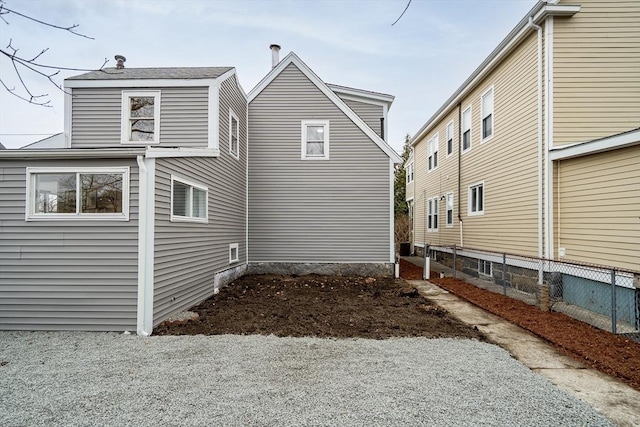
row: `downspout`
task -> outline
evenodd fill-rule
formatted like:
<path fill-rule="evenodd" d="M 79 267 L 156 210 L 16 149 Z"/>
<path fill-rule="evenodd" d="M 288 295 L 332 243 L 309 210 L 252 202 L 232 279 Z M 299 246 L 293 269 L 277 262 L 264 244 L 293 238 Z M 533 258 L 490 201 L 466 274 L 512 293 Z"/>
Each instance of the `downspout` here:
<path fill-rule="evenodd" d="M 460 247 L 464 247 L 463 232 L 463 221 L 461 215 L 461 158 L 462 149 L 461 112 L 461 103 L 458 103 L 458 121 L 459 139 L 458 162 L 458 171 L 457 175 L 458 181 L 458 215 L 460 235 Z"/>
<path fill-rule="evenodd" d="M 538 109 L 538 257 L 543 258 L 543 171 L 543 129 L 542 125 L 543 121 L 542 104 L 542 27 L 533 23 L 533 18 L 529 16 L 529 26 L 537 30 L 538 42 L 537 52 L 538 54 L 537 67 L 538 73 L 538 90 L 537 95 Z M 538 282 L 542 283 L 542 272 L 539 272 Z"/>

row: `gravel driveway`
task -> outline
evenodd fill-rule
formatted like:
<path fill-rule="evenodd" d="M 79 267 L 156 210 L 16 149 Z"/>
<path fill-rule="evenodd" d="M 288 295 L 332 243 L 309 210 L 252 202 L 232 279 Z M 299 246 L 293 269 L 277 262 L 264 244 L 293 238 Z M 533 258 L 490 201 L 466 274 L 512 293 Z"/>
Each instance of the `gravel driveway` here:
<path fill-rule="evenodd" d="M 401 426 L 411 425 L 464 426 L 493 425 L 526 426 L 555 425 L 559 426 L 612 425 L 592 408 L 562 392 L 515 360 L 500 347 L 471 340 L 410 338 L 379 340 L 356 339 L 278 338 L 271 336 L 197 336 L 144 338 L 108 333 L 24 332 L 0 332 L 0 426 L 66 425 L 163 426 L 237 425 L 248 426 L 270 425 Z"/>

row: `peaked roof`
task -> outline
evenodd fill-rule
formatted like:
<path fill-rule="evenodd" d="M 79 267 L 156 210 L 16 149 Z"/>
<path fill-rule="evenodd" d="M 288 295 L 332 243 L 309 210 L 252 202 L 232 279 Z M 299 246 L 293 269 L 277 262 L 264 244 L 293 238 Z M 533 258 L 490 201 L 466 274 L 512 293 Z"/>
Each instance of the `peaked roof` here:
<path fill-rule="evenodd" d="M 249 92 L 248 97 L 249 103 L 253 101 L 288 65 L 293 64 L 330 100 L 377 145 L 378 145 L 386 155 L 396 163 L 402 163 L 401 157 L 354 112 L 337 96 L 335 92 L 324 83 L 294 52 L 291 52 L 281 61 Z"/>
<path fill-rule="evenodd" d="M 65 80 L 125 80 L 148 79 L 214 79 L 233 69 L 233 67 L 164 67 L 160 68 L 126 68 L 122 69 L 112 68 L 105 68 L 70 77 Z"/>

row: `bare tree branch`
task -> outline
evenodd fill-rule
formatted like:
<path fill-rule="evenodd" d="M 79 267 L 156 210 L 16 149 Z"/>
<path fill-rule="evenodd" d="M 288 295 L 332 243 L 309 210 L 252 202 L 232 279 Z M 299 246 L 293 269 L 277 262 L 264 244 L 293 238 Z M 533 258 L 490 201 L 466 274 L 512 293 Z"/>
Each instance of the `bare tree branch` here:
<path fill-rule="evenodd" d="M 409 7 L 411 3 L 412 0 L 409 0 L 405 8 L 401 14 L 396 21 L 395 21 L 390 25 L 393 26 L 403 17 L 403 16 Z"/>
<path fill-rule="evenodd" d="M 64 27 L 53 24 L 43 21 L 37 19 L 23 14 L 7 8 L 3 5 L 0 5 L 0 14 L 3 15 L 8 13 L 12 13 L 21 17 L 35 22 L 43 25 L 62 30 L 67 31 L 75 35 L 89 39 L 94 40 L 94 38 L 88 36 L 74 31 L 75 29 L 79 27 L 79 23 L 68 27 Z M 7 24 L 9 23 L 3 18 Z"/>

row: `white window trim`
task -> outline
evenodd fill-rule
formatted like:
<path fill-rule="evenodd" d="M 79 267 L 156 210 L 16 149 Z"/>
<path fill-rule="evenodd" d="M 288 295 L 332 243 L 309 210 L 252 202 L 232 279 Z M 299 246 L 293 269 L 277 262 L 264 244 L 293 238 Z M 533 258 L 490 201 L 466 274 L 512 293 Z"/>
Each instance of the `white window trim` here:
<path fill-rule="evenodd" d="M 25 221 L 71 220 L 110 221 L 129 221 L 129 201 L 130 171 L 130 167 L 108 167 L 94 168 L 82 167 L 78 168 L 66 167 L 26 167 L 26 188 Z M 122 213 L 80 213 L 80 185 L 79 174 L 123 174 L 122 193 Z M 35 189 L 35 175 L 41 173 L 76 174 L 76 213 L 35 213 L 33 192 Z"/>
<path fill-rule="evenodd" d="M 234 158 L 239 159 L 240 147 L 240 121 L 231 108 L 229 110 L 229 123 L 228 134 L 229 152 Z M 237 140 L 237 153 L 234 153 L 232 147 L 232 119 L 235 119 L 237 124 L 238 129 Z"/>
<path fill-rule="evenodd" d="M 427 199 L 427 232 L 438 232 L 439 230 L 440 219 L 439 214 L 439 197 L 432 197 Z M 429 227 L 428 224 L 428 218 L 433 216 L 437 217 L 438 225 L 438 227 Z M 432 201 L 435 201 L 435 211 L 434 215 L 429 213 L 429 208 L 430 206 Z M 432 226 L 433 224 L 433 219 L 432 221 Z"/>
<path fill-rule="evenodd" d="M 233 243 L 229 245 L 229 264 L 239 262 L 239 244 L 237 243 Z M 232 256 L 232 250 L 235 249 L 236 256 L 234 259 Z"/>
<path fill-rule="evenodd" d="M 472 184 L 468 186 L 468 216 L 479 216 L 484 215 L 485 211 L 486 201 L 486 189 L 484 181 L 480 181 Z M 472 201 L 471 193 L 471 189 L 481 185 L 483 189 L 483 209 L 480 211 L 472 212 L 471 207 L 471 199 Z"/>
<path fill-rule="evenodd" d="M 454 196 L 453 192 L 447 192 L 445 195 L 445 223 L 447 228 L 452 228 L 454 225 Z M 448 221 L 448 204 L 447 204 L 449 196 L 451 196 L 452 202 L 452 210 L 451 208 L 452 215 L 451 217 L 452 221 L 450 224 Z"/>
<path fill-rule="evenodd" d="M 452 120 L 446 125 L 445 130 L 445 136 L 446 140 L 445 142 L 447 154 L 446 153 L 446 158 L 448 158 L 452 156 L 455 150 L 455 130 L 454 121 Z M 448 151 L 448 131 L 449 127 L 451 127 L 452 145 L 452 150 L 450 154 Z"/>
<path fill-rule="evenodd" d="M 493 138 L 495 134 L 495 92 L 492 84 L 480 97 L 480 107 L 481 111 L 480 118 L 480 131 L 481 143 L 487 142 Z M 493 101 L 493 111 L 491 112 L 492 118 L 492 132 L 490 136 L 484 138 L 483 133 L 483 122 L 484 118 L 483 99 L 485 95 L 490 92 L 492 93 Z"/>
<path fill-rule="evenodd" d="M 462 111 L 461 120 L 462 121 L 461 125 L 461 131 L 460 145 L 461 153 L 463 154 L 472 150 L 472 105 L 470 105 Z M 469 147 L 466 149 L 463 148 L 464 134 L 465 130 L 462 126 L 464 120 L 464 116 L 467 111 L 469 111 L 469 128 L 470 134 L 469 143 Z"/>
<path fill-rule="evenodd" d="M 478 272 L 479 276 L 486 277 L 492 277 L 493 263 L 490 261 L 486 260 L 478 259 Z M 483 264 L 486 266 L 487 262 L 489 266 L 489 273 L 484 273 L 481 269 L 481 265 Z"/>
<path fill-rule="evenodd" d="M 329 160 L 330 136 L 330 124 L 329 120 L 301 120 L 301 160 Z M 324 156 L 311 156 L 307 155 L 307 136 L 306 127 L 308 126 L 324 126 L 325 141 L 324 142 Z"/>
<path fill-rule="evenodd" d="M 408 184 L 412 183 L 414 179 L 413 175 L 413 171 L 414 163 L 412 162 L 408 162 L 405 168 L 406 182 L 406 184 Z"/>
<path fill-rule="evenodd" d="M 437 133 L 429 139 L 427 143 L 427 163 L 428 173 L 433 171 L 437 169 L 440 163 L 440 159 L 437 160 L 438 165 L 429 168 L 429 157 L 435 153 L 434 159 L 438 157 L 439 147 L 439 133 Z M 431 149 L 431 145 L 434 144 L 435 149 L 432 153 Z"/>
<path fill-rule="evenodd" d="M 208 223 L 208 205 L 209 201 L 208 196 L 208 188 L 198 183 L 177 176 L 171 175 L 170 186 L 170 222 L 185 222 Z M 205 207 L 205 217 L 203 218 L 188 216 L 173 215 L 174 199 L 174 182 L 176 181 L 194 188 L 204 191 L 206 200 Z M 189 206 L 189 210 L 191 210 L 193 206 Z"/>
<path fill-rule="evenodd" d="M 160 143 L 160 123 L 161 91 L 145 90 L 122 90 L 121 107 L 121 144 L 126 145 L 156 145 Z M 154 137 L 153 141 L 130 141 L 130 135 L 129 121 L 130 119 L 130 103 L 128 99 L 132 97 L 154 97 Z"/>

